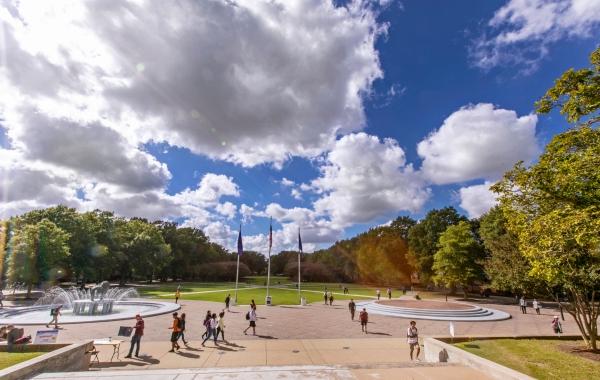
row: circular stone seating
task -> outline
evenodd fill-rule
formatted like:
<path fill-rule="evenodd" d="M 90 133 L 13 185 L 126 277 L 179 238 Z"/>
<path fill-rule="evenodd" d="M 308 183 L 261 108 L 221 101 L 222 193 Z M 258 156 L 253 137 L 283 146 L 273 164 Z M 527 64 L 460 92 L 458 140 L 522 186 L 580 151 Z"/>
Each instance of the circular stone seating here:
<path fill-rule="evenodd" d="M 357 305 L 358 311 L 365 307 L 368 313 L 411 319 L 435 320 L 446 321 L 465 321 L 469 322 L 486 321 L 494 321 L 503 320 L 511 318 L 510 314 L 499 310 L 483 308 L 473 305 L 458 303 L 446 303 L 442 301 L 386 301 L 380 302 L 376 301 L 358 302 Z M 412 306 L 416 303 L 422 303 L 422 307 L 401 307 L 402 302 Z"/>

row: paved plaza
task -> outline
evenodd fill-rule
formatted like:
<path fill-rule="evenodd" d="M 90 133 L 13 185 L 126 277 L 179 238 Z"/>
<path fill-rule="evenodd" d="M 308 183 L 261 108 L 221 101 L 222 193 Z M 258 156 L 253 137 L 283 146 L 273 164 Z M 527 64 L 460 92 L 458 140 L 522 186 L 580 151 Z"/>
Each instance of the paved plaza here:
<path fill-rule="evenodd" d="M 370 314 L 367 336 L 362 333 L 358 320 L 351 321 L 347 306 L 347 301 L 335 301 L 333 306 L 326 306 L 320 303 L 316 303 L 305 306 L 258 306 L 257 336 L 244 335 L 243 330 L 248 326 L 244 316 L 249 307 L 242 305 L 231 308 L 231 312 L 226 314 L 226 340 L 315 339 L 365 338 L 404 338 L 409 319 Z M 542 309 L 542 315 L 537 315 L 531 308 L 524 316 L 516 305 L 504 305 L 487 301 L 471 302 L 482 307 L 487 307 L 508 312 L 513 317 L 507 320 L 488 322 L 454 322 L 456 336 L 476 337 L 481 336 L 523 336 L 552 335 L 551 322 L 553 315 L 559 315 L 557 310 L 546 308 Z M 86 339 L 109 337 L 116 338 L 119 326 L 134 326 L 134 320 L 70 325 L 64 325 L 59 335 L 59 342 L 70 342 Z M 182 300 L 180 313 L 185 312 L 187 316 L 186 338 L 194 344 L 198 342 L 204 329 L 202 322 L 207 309 L 217 313 L 225 307 L 222 303 Z M 173 319 L 170 314 L 145 318 L 145 328 L 142 347 L 148 342 L 164 342 L 165 352 L 169 347 L 170 328 Z M 448 336 L 448 322 L 444 321 L 417 320 L 420 336 Z M 564 333 L 577 335 L 579 332 L 575 323 L 566 312 L 563 324 Z M 25 326 L 25 332 L 33 334 L 40 326 Z"/>

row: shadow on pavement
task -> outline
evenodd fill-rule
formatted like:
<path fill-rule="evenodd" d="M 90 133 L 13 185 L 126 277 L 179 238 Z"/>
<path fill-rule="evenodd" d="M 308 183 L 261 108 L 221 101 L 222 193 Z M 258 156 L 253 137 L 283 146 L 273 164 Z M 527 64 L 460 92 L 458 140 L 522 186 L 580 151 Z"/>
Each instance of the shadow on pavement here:
<path fill-rule="evenodd" d="M 201 355 L 189 353 L 178 351 L 176 353 L 180 356 L 182 356 L 188 358 L 199 358 L 200 356 Z"/>
<path fill-rule="evenodd" d="M 388 336 L 392 336 L 392 334 L 380 332 L 368 332 L 369 335 L 379 335 Z"/>
<path fill-rule="evenodd" d="M 266 335 L 261 335 L 257 334 L 256 336 L 259 338 L 264 339 L 279 339 L 277 338 L 272 336 Z"/>

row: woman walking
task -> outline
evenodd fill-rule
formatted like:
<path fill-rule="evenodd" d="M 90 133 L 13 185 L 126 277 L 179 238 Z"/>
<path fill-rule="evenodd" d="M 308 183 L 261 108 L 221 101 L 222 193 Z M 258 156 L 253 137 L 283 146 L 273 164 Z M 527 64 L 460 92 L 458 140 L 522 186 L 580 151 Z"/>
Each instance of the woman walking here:
<path fill-rule="evenodd" d="M 207 336 L 209 332 L 209 328 L 210 324 L 211 314 L 210 309 L 206 314 L 203 323 L 204 328 L 205 326 L 205 332 L 203 333 L 201 338 L 203 339 Z"/>
<path fill-rule="evenodd" d="M 218 323 L 216 317 L 216 313 L 213 313 L 209 321 L 209 326 L 206 338 L 204 340 L 201 345 L 204 346 L 204 343 L 213 336 L 214 344 L 217 345 L 217 329 Z"/>
<path fill-rule="evenodd" d="M 249 322 L 249 326 L 244 330 L 244 334 L 247 335 L 247 330 L 251 327 L 253 331 L 253 335 L 256 335 L 255 329 L 256 327 L 256 319 L 257 321 L 256 309 L 255 307 L 251 307 L 250 311 L 247 313 L 246 318 Z"/>
<path fill-rule="evenodd" d="M 188 342 L 185 339 L 184 332 L 185 334 L 186 326 L 186 314 L 184 313 L 182 313 L 180 317 L 180 330 L 178 339 L 181 338 L 184 344 L 187 345 Z"/>
<path fill-rule="evenodd" d="M 224 321 L 225 312 L 223 310 L 219 315 L 218 321 L 217 334 L 217 338 L 220 333 L 223 341 L 226 342 L 225 338 L 224 337 L 224 330 L 225 326 Z"/>

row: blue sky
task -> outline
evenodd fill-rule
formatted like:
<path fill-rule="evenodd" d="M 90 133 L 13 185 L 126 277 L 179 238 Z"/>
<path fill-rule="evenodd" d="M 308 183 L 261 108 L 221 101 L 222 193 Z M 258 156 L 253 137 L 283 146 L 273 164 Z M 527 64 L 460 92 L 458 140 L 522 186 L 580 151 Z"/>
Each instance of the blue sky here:
<path fill-rule="evenodd" d="M 264 251 L 270 216 L 274 219 L 276 249 L 294 248 L 297 226 L 306 231 L 303 240 L 306 250 L 319 248 L 405 214 L 419 219 L 430 209 L 452 205 L 467 216 L 477 217 L 495 203 L 486 187 L 518 160 L 532 162 L 552 136 L 568 127 L 560 115 L 534 117 L 534 103 L 568 67 L 587 67 L 589 53 L 598 46 L 600 11 L 598 2 L 582 0 L 532 1 L 364 1 L 332 2 L 317 0 L 279 2 L 241 1 L 235 6 L 219 0 L 203 2 L 160 2 L 108 4 L 98 1 L 75 5 L 60 1 L 37 8 L 29 3 L 1 2 L 0 20 L 3 24 L 1 82 L 6 90 L 0 97 L 0 218 L 61 203 L 83 210 L 98 208 L 114 210 L 118 215 L 168 219 L 204 229 L 211 239 L 233 248 L 238 224 L 242 222 L 248 248 Z"/>

